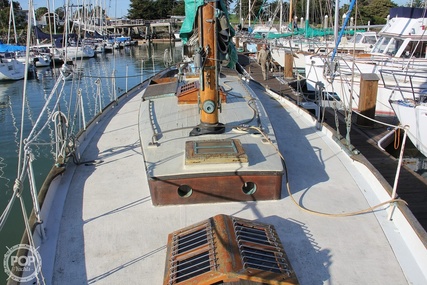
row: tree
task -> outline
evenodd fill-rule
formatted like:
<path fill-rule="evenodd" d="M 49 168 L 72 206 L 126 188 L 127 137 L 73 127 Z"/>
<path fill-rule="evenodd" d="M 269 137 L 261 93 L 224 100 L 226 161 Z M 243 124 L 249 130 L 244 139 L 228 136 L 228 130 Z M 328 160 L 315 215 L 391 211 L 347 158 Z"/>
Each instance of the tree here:
<path fill-rule="evenodd" d="M 171 15 L 185 15 L 185 1 L 183 0 L 179 0 L 175 1 L 175 4 L 171 12 Z"/>
<path fill-rule="evenodd" d="M 106 11 L 100 6 L 95 6 L 92 10 L 90 16 L 94 18 L 101 18 L 105 16 L 106 16 Z"/>
<path fill-rule="evenodd" d="M 35 10 L 35 16 L 37 21 L 41 20 L 43 16 L 47 13 L 48 13 L 48 8 L 44 7 L 40 7 Z"/>
<path fill-rule="evenodd" d="M 255 21 L 259 21 L 258 16 L 261 14 L 263 1 L 261 0 L 251 0 L 251 8 L 252 6 L 251 13 L 251 22 Z M 248 21 L 249 17 L 249 0 L 243 0 L 241 1 L 242 9 L 242 18 L 246 21 Z M 234 13 L 238 14 L 240 10 L 240 6 L 236 4 L 234 11 Z"/>
<path fill-rule="evenodd" d="M 9 28 L 10 8 L 10 2 L 7 0 L 0 0 L 0 29 L 4 31 L 5 31 Z M 13 8 L 15 20 L 16 28 L 19 29 L 25 27 L 26 22 L 25 15 L 22 11 L 22 9 L 19 3 L 20 2 L 14 1 L 13 4 Z"/>
<path fill-rule="evenodd" d="M 55 12 L 57 14 L 59 19 L 64 20 L 65 18 L 65 11 L 64 7 L 60 7 L 56 9 Z"/>
<path fill-rule="evenodd" d="M 387 15 L 389 15 L 390 8 L 397 7 L 397 5 L 391 1 L 389 0 L 375 0 L 370 3 L 370 4 L 363 8 L 368 15 L 368 11 L 373 11 L 370 15 L 372 17 L 371 24 L 385 24 L 386 22 Z"/>
<path fill-rule="evenodd" d="M 390 0 L 360 0 L 357 7 L 358 9 L 358 14 L 356 18 L 355 15 L 355 9 L 353 9 L 351 16 L 358 20 L 357 21 L 357 25 L 365 25 L 369 22 L 373 25 L 385 24 L 388 13 L 389 15 L 390 8 L 397 7 L 397 5 Z M 349 7 L 346 3 L 340 10 L 343 13 L 339 13 L 342 15 L 348 11 Z"/>
<path fill-rule="evenodd" d="M 425 8 L 425 1 L 423 0 L 413 0 L 409 2 L 405 5 L 408 7 L 421 8 Z M 411 5 L 412 3 L 412 7 Z"/>
<path fill-rule="evenodd" d="M 158 19 L 164 19 L 170 17 L 174 4 L 175 1 L 173 0 L 157 0 L 156 2 L 155 0 L 155 5 L 158 15 Z"/>
<path fill-rule="evenodd" d="M 17 29 L 22 29 L 26 28 L 27 25 L 26 24 L 28 19 L 26 13 L 23 12 L 19 2 L 14 1 L 13 3 L 13 7 L 16 26 Z"/>
<path fill-rule="evenodd" d="M 148 19 L 146 20 L 161 19 L 168 18 L 173 15 L 185 15 L 185 4 L 184 0 L 130 0 L 130 8 L 128 11 L 128 18 L 133 19 Z"/>
<path fill-rule="evenodd" d="M 159 17 L 155 8 L 155 1 L 151 0 L 131 0 L 130 4 L 130 8 L 128 11 L 128 17 L 131 19 L 155 19 Z"/>

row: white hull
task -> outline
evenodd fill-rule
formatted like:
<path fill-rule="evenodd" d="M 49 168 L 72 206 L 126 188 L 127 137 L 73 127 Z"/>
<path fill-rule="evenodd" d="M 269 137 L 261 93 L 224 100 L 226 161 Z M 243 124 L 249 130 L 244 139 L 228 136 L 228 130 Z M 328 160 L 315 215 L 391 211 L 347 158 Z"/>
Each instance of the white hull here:
<path fill-rule="evenodd" d="M 351 101 L 353 109 L 358 110 L 360 83 L 360 75 L 365 74 L 372 74 L 377 76 L 380 81 L 379 84 L 377 98 L 376 113 L 390 115 L 395 114 L 388 101 L 391 94 L 390 86 L 396 87 L 395 78 L 389 74 L 380 74 L 381 70 L 391 70 L 396 72 L 407 73 L 398 84 L 405 83 L 409 76 L 426 69 L 427 63 L 427 39 L 425 35 L 426 19 L 422 9 L 403 7 L 390 9 L 391 18 L 378 34 L 380 37 L 369 54 L 358 54 L 354 57 L 350 55 L 337 54 L 328 56 L 314 56 L 306 58 L 306 73 L 308 86 L 312 88 L 319 82 L 323 84 L 328 91 L 335 91 L 349 107 Z M 424 81 L 415 81 L 411 83 L 415 89 L 423 89 Z M 405 90 L 403 96 L 411 95 L 411 90 Z"/>
<path fill-rule="evenodd" d="M 417 95 L 416 98 L 412 99 L 408 96 L 404 96 L 405 100 L 399 100 L 393 99 L 390 103 L 402 127 L 405 127 L 407 131 L 407 135 L 414 145 L 423 155 L 427 157 L 427 102 L 420 102 L 420 99 Z M 426 98 L 424 95 L 421 100 L 425 100 Z"/>
<path fill-rule="evenodd" d="M 30 56 L 30 63 L 34 64 L 34 66 L 39 67 L 46 67 L 51 65 L 51 57 L 48 55 L 38 55 L 34 56 Z M 25 57 L 18 57 L 17 60 L 21 62 L 21 63 L 25 63 Z"/>
<path fill-rule="evenodd" d="M 392 70 L 381 70 L 382 77 L 393 77 L 396 81 L 387 85 L 388 89 L 391 90 L 390 103 L 395 113 L 399 120 L 401 127 L 405 128 L 408 136 L 414 145 L 423 155 L 427 157 L 427 98 L 425 90 L 425 84 L 427 77 L 426 72 L 421 70 L 411 72 L 411 73 Z"/>
<path fill-rule="evenodd" d="M 26 67 L 24 63 L 22 63 L 15 59 L 2 59 L 0 63 L 0 81 L 16 80 L 20 80 L 23 79 L 26 71 Z"/>
<path fill-rule="evenodd" d="M 52 61 L 50 56 L 46 56 L 48 55 L 44 56 L 37 56 L 33 57 L 33 61 L 36 67 L 45 67 L 50 66 Z"/>
<path fill-rule="evenodd" d="M 361 74 L 375 74 L 378 79 L 378 84 L 376 110 L 376 115 L 394 115 L 394 112 L 390 105 L 389 101 L 392 91 L 387 86 L 391 84 L 395 84 L 395 80 L 392 76 L 386 75 L 381 76 L 380 71 L 383 67 L 389 69 L 394 68 L 397 72 L 405 63 L 403 60 L 394 62 L 392 65 L 385 61 L 361 58 L 352 59 L 352 58 L 341 57 L 336 68 L 335 76 L 331 76 L 328 67 L 330 65 L 329 58 L 325 57 L 307 55 L 306 62 L 305 73 L 309 90 L 315 90 L 316 83 L 320 83 L 324 85 L 326 91 L 335 92 L 339 95 L 344 104 L 347 108 L 351 105 L 353 110 L 359 111 L 360 87 Z M 419 87 L 424 82 L 418 81 L 413 83 Z M 427 59 L 424 63 L 427 64 Z M 422 64 L 420 60 L 419 64 Z"/>
<path fill-rule="evenodd" d="M 64 60 L 63 55 L 63 50 L 59 48 L 54 47 L 50 44 L 45 44 L 41 45 L 38 45 L 32 46 L 31 45 L 30 50 L 34 50 L 35 52 L 39 53 L 44 56 L 49 56 L 51 60 L 52 61 L 57 62 L 61 62 Z"/>
<path fill-rule="evenodd" d="M 95 51 L 89 46 L 86 46 L 82 47 L 69 47 L 63 48 L 64 57 L 68 60 L 74 60 L 91 58 L 95 56 Z"/>
<path fill-rule="evenodd" d="M 286 53 L 292 53 L 293 55 L 293 68 L 300 69 L 304 70 L 305 66 L 305 53 L 295 49 L 291 51 L 291 49 L 285 48 L 275 47 L 270 48 L 272 59 L 280 65 L 280 66 L 285 67 L 285 57 Z"/>
<path fill-rule="evenodd" d="M 415 105 L 409 101 L 403 102 L 405 101 L 395 101 L 391 103 L 391 104 L 402 126 L 408 126 L 407 134 L 410 139 L 414 145 L 423 155 L 427 157 L 427 105 Z"/>
<path fill-rule="evenodd" d="M 284 63 L 285 53 L 290 53 L 291 51 L 294 55 L 294 67 L 300 69 L 304 69 L 305 65 L 305 60 L 304 55 L 310 54 L 313 55 L 327 55 L 331 53 L 335 47 L 334 42 L 322 42 L 315 38 L 309 39 L 292 39 L 285 38 L 281 39 L 271 40 L 272 46 L 271 48 L 273 59 L 284 68 Z M 377 40 L 376 32 L 361 32 L 355 34 L 352 39 L 348 40 L 345 38 L 341 41 L 337 49 L 340 54 L 365 53 L 370 51 Z"/>

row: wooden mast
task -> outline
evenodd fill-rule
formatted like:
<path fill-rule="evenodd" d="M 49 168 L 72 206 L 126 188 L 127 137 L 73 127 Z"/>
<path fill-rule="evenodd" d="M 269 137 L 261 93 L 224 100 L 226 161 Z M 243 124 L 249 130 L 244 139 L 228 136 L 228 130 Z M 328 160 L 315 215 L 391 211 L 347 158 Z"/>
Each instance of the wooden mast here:
<path fill-rule="evenodd" d="M 224 125 L 220 123 L 218 118 L 219 114 L 218 105 L 219 107 L 219 92 L 217 76 L 218 61 L 217 48 L 217 28 L 215 15 L 215 11 L 218 1 L 213 2 L 208 2 L 204 5 L 200 7 L 198 11 L 199 37 L 200 48 L 203 50 L 204 56 L 204 63 L 201 68 L 200 81 L 199 101 L 200 119 L 200 124 L 190 132 L 190 136 L 194 136 L 208 134 L 223 133 L 225 129 Z"/>

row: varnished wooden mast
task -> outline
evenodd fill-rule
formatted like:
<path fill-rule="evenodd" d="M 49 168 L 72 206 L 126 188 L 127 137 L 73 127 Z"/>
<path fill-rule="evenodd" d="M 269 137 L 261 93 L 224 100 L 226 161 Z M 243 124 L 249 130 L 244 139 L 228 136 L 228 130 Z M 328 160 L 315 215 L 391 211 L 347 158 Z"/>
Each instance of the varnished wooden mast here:
<path fill-rule="evenodd" d="M 203 33 L 202 42 L 202 47 L 207 48 L 208 53 L 206 57 L 205 63 L 203 67 L 203 76 L 204 82 L 203 87 L 200 92 L 201 105 L 203 106 L 205 102 L 209 100 L 215 103 L 216 106 L 217 100 L 217 89 L 215 76 L 216 62 L 216 57 L 217 59 L 215 44 L 216 44 L 215 37 L 215 31 L 214 10 L 215 8 L 213 4 L 217 2 L 211 2 L 203 6 L 202 11 L 203 22 L 202 23 L 203 27 L 202 28 Z M 218 124 L 218 112 L 208 113 L 202 106 L 201 114 L 201 122 L 209 124 Z"/>
<path fill-rule="evenodd" d="M 218 2 L 208 2 L 204 5 L 199 7 L 198 16 L 200 46 L 203 50 L 205 55 L 204 63 L 201 68 L 199 101 L 200 115 L 200 124 L 191 131 L 190 135 L 193 136 L 205 134 L 222 133 L 226 130 L 223 124 L 219 123 L 219 112 L 218 108 L 219 88 L 217 84 L 217 70 L 218 66 L 217 43 L 217 34 L 215 13 L 215 9 Z"/>

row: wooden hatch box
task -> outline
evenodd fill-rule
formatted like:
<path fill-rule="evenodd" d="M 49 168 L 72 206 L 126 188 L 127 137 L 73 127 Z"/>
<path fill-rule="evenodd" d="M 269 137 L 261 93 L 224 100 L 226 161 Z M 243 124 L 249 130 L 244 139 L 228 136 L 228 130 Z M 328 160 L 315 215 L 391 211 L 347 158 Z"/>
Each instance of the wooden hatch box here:
<path fill-rule="evenodd" d="M 164 285 L 215 284 L 220 284 L 228 282 L 234 282 L 231 284 L 299 284 L 293 271 L 283 247 L 273 225 L 265 224 L 225 215 L 218 215 L 202 222 L 174 232 L 168 235 L 167 254 L 165 268 Z"/>
<path fill-rule="evenodd" d="M 198 94 L 200 86 L 199 82 L 198 81 L 194 81 L 178 87 L 177 94 L 178 100 L 178 104 L 197 104 L 198 102 Z M 223 88 L 221 86 L 219 92 L 221 100 L 221 103 L 226 103 L 226 95 Z"/>
<path fill-rule="evenodd" d="M 155 176 L 149 176 L 149 185 L 152 202 L 154 206 L 165 205 L 191 204 L 204 203 L 212 203 L 236 201 L 280 200 L 283 170 L 251 170 L 239 171 L 249 165 L 249 158 L 240 140 L 236 139 L 223 139 L 186 141 L 185 148 L 184 166 L 187 170 L 196 169 L 187 173 L 179 173 L 175 175 Z M 220 171 L 205 171 L 202 169 L 210 167 L 215 164 Z"/>

